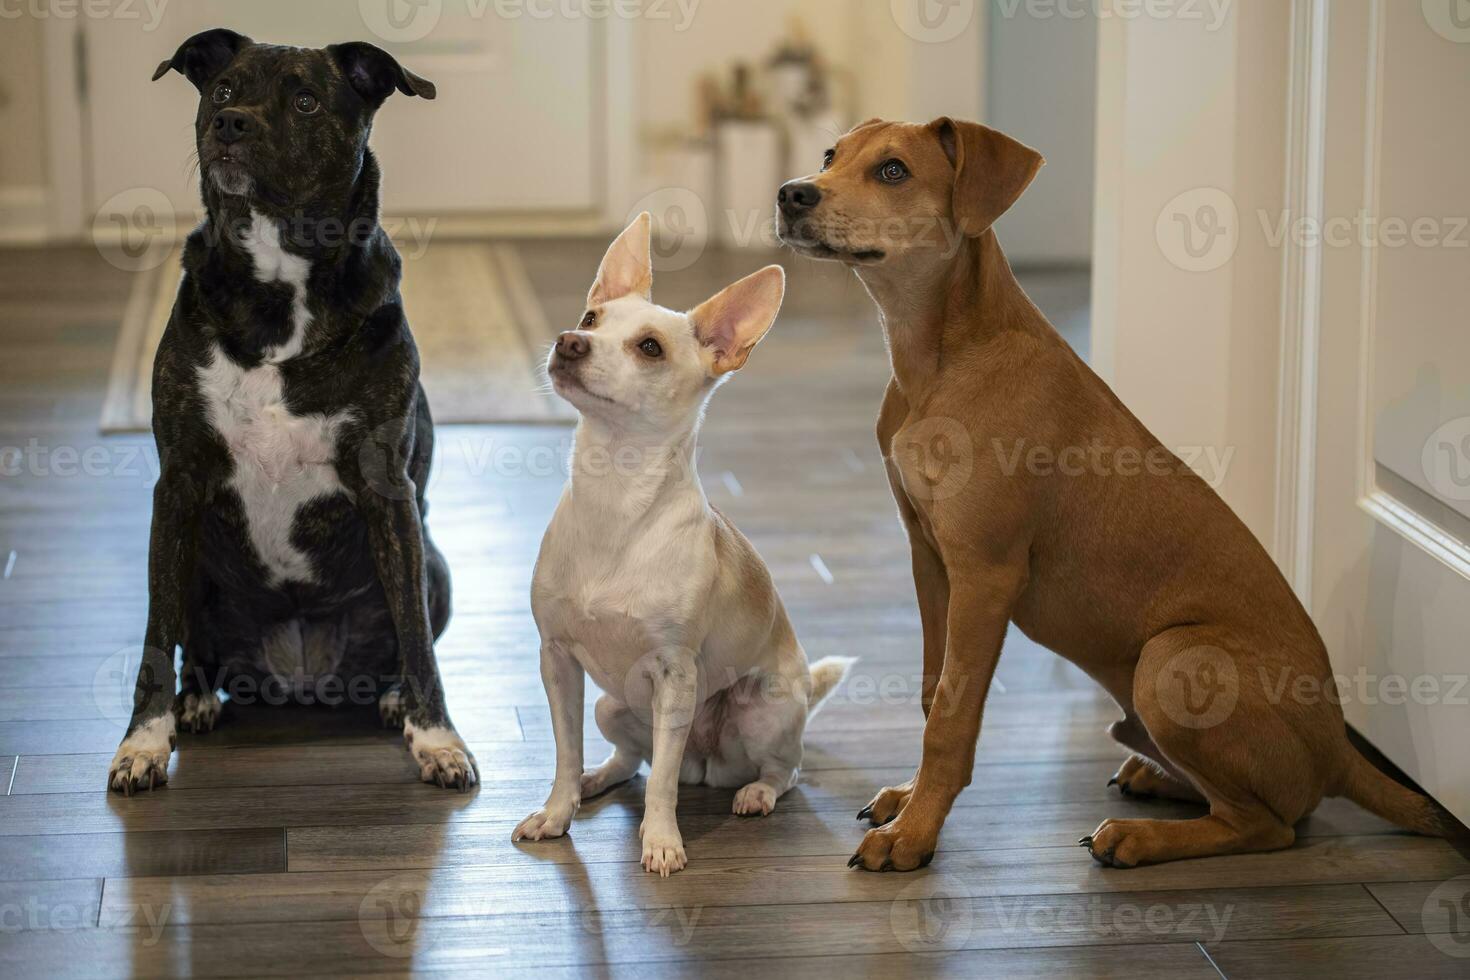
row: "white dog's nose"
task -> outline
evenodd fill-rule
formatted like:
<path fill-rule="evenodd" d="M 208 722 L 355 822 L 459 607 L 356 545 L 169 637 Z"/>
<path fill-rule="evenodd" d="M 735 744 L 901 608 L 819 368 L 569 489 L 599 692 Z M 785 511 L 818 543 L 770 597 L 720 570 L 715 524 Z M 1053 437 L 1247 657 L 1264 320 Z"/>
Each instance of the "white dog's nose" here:
<path fill-rule="evenodd" d="M 558 356 L 567 360 L 578 360 L 590 353 L 590 342 L 585 333 L 578 331 L 565 331 L 559 335 L 555 345 L 555 350 Z"/>

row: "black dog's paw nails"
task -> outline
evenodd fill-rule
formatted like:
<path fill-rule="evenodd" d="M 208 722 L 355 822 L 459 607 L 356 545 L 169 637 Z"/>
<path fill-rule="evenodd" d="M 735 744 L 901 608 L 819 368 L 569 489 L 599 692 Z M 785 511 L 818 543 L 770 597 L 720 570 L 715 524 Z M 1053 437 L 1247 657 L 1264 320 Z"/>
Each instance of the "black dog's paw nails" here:
<path fill-rule="evenodd" d="M 169 712 L 138 727 L 122 741 L 109 767 L 108 785 L 110 790 L 129 796 L 138 791 L 155 789 L 166 784 L 176 722 L 173 713 Z"/>
<path fill-rule="evenodd" d="M 403 729 L 406 710 L 406 705 L 401 688 L 395 685 L 387 691 L 379 698 L 378 705 L 381 722 L 384 728 L 393 729 Z"/>
<path fill-rule="evenodd" d="M 177 729 L 193 734 L 203 734 L 213 730 L 222 711 L 222 705 L 214 690 L 202 693 L 192 692 L 179 696 L 175 704 L 174 712 L 177 723 Z"/>
<path fill-rule="evenodd" d="M 849 860 L 847 864 L 848 868 L 858 867 L 862 866 L 862 856 L 856 852 Z"/>
<path fill-rule="evenodd" d="M 858 813 L 856 817 L 857 821 L 862 821 L 872 817 L 873 812 L 871 804 L 870 804 L 863 807 Z"/>
<path fill-rule="evenodd" d="M 1079 846 L 1091 849 L 1093 841 L 1093 837 L 1091 835 L 1087 835 L 1078 839 L 1077 844 Z"/>
<path fill-rule="evenodd" d="M 1115 775 L 1108 780 L 1107 787 L 1110 788 L 1119 784 L 1119 778 Z"/>
<path fill-rule="evenodd" d="M 464 793 L 478 783 L 478 769 L 473 756 L 463 741 L 453 729 L 441 726 L 428 727 L 415 730 L 411 722 L 405 725 L 404 738 L 420 770 L 421 780 L 444 789 L 456 789 Z"/>

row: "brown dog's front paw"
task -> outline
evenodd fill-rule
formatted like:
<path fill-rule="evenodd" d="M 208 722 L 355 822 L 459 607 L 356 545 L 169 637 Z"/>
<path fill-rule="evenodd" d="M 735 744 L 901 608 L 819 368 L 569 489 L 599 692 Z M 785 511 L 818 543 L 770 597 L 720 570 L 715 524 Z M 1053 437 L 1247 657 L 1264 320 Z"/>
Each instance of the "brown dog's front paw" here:
<path fill-rule="evenodd" d="M 1078 841 L 1098 863 L 1110 868 L 1127 869 L 1137 866 L 1141 859 L 1139 841 L 1129 839 L 1137 834 L 1130 833 L 1150 821 L 1108 819 L 1104 821 L 1094 832 Z"/>
<path fill-rule="evenodd" d="M 912 780 L 899 786 L 883 788 L 857 815 L 858 820 L 868 820 L 875 827 L 881 826 L 893 821 L 907 804 L 912 794 Z"/>
<path fill-rule="evenodd" d="M 932 860 L 937 842 L 937 833 L 920 833 L 904 827 L 901 819 L 867 832 L 855 853 L 849 861 L 849 866 L 871 871 L 910 871 L 926 866 Z"/>

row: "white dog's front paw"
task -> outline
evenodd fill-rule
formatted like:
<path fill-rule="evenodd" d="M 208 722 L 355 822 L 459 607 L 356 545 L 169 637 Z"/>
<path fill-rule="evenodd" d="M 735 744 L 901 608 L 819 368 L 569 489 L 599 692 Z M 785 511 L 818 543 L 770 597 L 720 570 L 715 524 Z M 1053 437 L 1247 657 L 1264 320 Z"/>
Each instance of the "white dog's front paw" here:
<path fill-rule="evenodd" d="M 732 810 L 734 814 L 745 816 L 766 816 L 772 812 L 776 803 L 777 794 L 770 786 L 761 782 L 753 782 L 741 788 L 735 795 Z"/>
<path fill-rule="evenodd" d="M 672 821 L 652 821 L 646 817 L 639 829 L 642 840 L 642 854 L 641 863 L 645 871 L 666 877 L 685 868 L 687 859 L 680 833 Z"/>
<path fill-rule="evenodd" d="M 513 842 L 546 840 L 561 837 L 565 834 L 576 808 L 549 806 L 537 811 L 520 822 L 513 832 L 512 837 Z"/>
<path fill-rule="evenodd" d="M 167 783 L 169 761 L 175 739 L 175 718 L 171 712 L 139 727 L 122 741 L 110 766 L 108 785 L 111 790 L 130 795 L 139 790 L 150 790 Z"/>
<path fill-rule="evenodd" d="M 404 739 L 420 769 L 421 780 L 437 785 L 441 788 L 455 788 L 465 793 L 479 782 L 477 765 L 473 756 L 463 741 L 453 729 L 441 726 L 416 729 L 411 722 L 404 722 Z"/>
<path fill-rule="evenodd" d="M 185 694 L 176 702 L 174 711 L 179 729 L 195 734 L 206 733 L 212 731 L 222 711 L 222 705 L 215 691 L 197 693 L 192 692 Z"/>

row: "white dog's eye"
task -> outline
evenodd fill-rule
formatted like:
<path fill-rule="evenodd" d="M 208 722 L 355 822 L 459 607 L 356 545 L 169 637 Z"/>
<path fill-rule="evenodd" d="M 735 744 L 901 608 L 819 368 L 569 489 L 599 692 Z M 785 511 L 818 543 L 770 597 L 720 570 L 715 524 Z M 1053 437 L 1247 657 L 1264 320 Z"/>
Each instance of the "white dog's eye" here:
<path fill-rule="evenodd" d="M 581 321 L 580 326 L 583 329 L 590 329 L 595 325 L 596 319 L 596 315 L 595 311 L 588 310 L 585 314 Z"/>
<path fill-rule="evenodd" d="M 658 341 L 650 337 L 641 342 L 638 346 L 641 351 L 647 356 L 651 358 L 657 358 L 662 356 L 663 351 L 661 346 Z"/>

